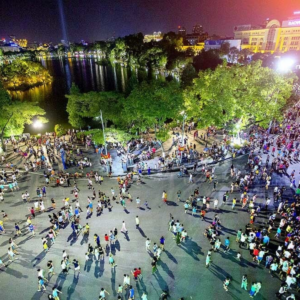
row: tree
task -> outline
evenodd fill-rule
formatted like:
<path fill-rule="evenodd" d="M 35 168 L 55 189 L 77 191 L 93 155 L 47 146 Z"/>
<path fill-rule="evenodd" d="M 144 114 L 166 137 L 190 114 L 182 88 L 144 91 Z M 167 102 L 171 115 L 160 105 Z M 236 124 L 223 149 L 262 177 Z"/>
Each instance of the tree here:
<path fill-rule="evenodd" d="M 40 121 L 44 123 L 48 120 L 41 116 L 45 115 L 45 111 L 34 103 L 23 102 L 17 101 L 12 101 L 9 95 L 0 82 L 0 137 L 3 150 L 3 138 L 6 134 L 9 135 L 17 135 L 22 133 L 24 129 L 25 124 L 31 124 L 33 118 L 37 116 Z"/>
<path fill-rule="evenodd" d="M 192 85 L 193 81 L 197 76 L 196 70 L 195 69 L 192 64 L 188 64 L 183 70 L 181 74 L 181 85 L 184 89 L 185 88 L 188 86 Z"/>
<path fill-rule="evenodd" d="M 210 50 L 206 51 L 202 50 L 198 55 L 194 57 L 193 62 L 194 68 L 195 66 L 196 71 L 210 69 L 214 70 L 218 65 L 222 64 L 222 59 L 220 59 L 218 52 L 214 50 Z"/>
<path fill-rule="evenodd" d="M 169 82 L 162 82 L 157 80 L 149 82 L 144 81 L 132 91 L 128 98 L 124 99 L 124 112 L 126 119 L 132 125 L 141 130 L 143 130 L 147 127 L 161 127 L 168 118 L 175 118 L 180 110 L 182 110 L 183 104 L 182 90 L 177 82 L 173 81 Z"/>
<path fill-rule="evenodd" d="M 229 42 L 225 42 L 223 43 L 222 43 L 220 48 L 219 51 L 221 56 L 227 56 L 230 52 L 230 44 Z"/>
<path fill-rule="evenodd" d="M 249 49 L 245 48 L 246 49 L 242 49 L 239 53 L 239 55 L 238 62 L 242 64 L 246 64 L 249 63 L 249 57 L 251 53 L 251 51 Z"/>
<path fill-rule="evenodd" d="M 79 88 L 73 82 L 72 85 L 70 89 L 70 94 L 65 97 L 69 99 L 68 100 L 66 111 L 68 112 L 69 116 L 69 122 L 73 127 L 78 128 L 82 127 L 85 125 L 85 121 L 83 117 L 81 115 L 81 108 L 82 106 L 80 101 L 81 97 L 81 94 Z"/>
<path fill-rule="evenodd" d="M 186 108 L 187 112 L 190 116 L 200 118 L 200 123 L 204 126 L 213 125 L 221 127 L 227 122 L 236 118 L 255 121 L 265 126 L 273 119 L 282 119 L 282 115 L 281 110 L 285 103 L 292 93 L 293 82 L 295 81 L 295 76 L 291 74 L 279 74 L 271 69 L 262 67 L 261 60 L 242 67 L 235 65 L 229 68 L 225 62 L 214 71 L 211 70 L 201 71 L 198 78 L 194 80 L 194 84 L 191 88 L 187 89 L 184 95 Z"/>
<path fill-rule="evenodd" d="M 81 93 L 76 85 L 72 84 L 70 91 L 70 95 L 66 95 L 67 99 L 68 97 L 67 111 L 69 115 L 69 121 L 71 125 L 77 128 L 79 127 L 83 127 L 87 118 L 98 118 L 100 114 L 100 110 L 102 110 L 104 122 L 111 121 L 115 124 L 119 124 L 122 123 L 122 117 L 120 113 L 122 110 L 122 104 L 123 94 L 111 91 L 109 92 L 95 92 Z"/>
<path fill-rule="evenodd" d="M 229 51 L 228 58 L 229 58 L 229 62 L 234 63 L 236 63 L 237 62 L 240 51 L 235 47 L 231 47 Z"/>

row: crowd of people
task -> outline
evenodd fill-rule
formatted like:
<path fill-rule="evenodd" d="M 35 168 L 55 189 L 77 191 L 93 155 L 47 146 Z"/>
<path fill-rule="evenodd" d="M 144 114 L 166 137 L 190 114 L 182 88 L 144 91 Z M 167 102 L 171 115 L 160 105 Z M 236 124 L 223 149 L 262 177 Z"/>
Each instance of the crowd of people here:
<path fill-rule="evenodd" d="M 300 291 L 300 182 L 296 182 L 297 173 L 292 167 L 299 162 L 299 140 L 300 128 L 297 121 L 300 114 L 300 108 L 298 104 L 288 111 L 282 124 L 272 124 L 268 130 L 253 125 L 243 136 L 248 146 L 249 154 L 246 166 L 241 168 L 233 160 L 229 173 L 230 185 L 221 198 L 217 200 L 214 193 L 217 189 L 218 181 L 215 175 L 215 167 L 205 164 L 206 153 L 198 153 L 187 139 L 183 150 L 188 162 L 192 159 L 197 159 L 191 172 L 183 168 L 182 173 L 188 175 L 190 184 L 194 183 L 193 176 L 197 177 L 211 185 L 211 194 L 204 196 L 200 196 L 200 187 L 196 187 L 191 195 L 184 200 L 180 190 L 177 191 L 177 202 L 183 205 L 184 212 L 192 217 L 199 215 L 201 220 L 210 224 L 203 233 L 211 247 L 205 258 L 205 267 L 210 268 L 213 263 L 213 257 L 222 251 L 227 255 L 233 255 L 238 263 L 242 262 L 248 251 L 251 255 L 253 264 L 257 264 L 269 270 L 270 276 L 279 278 L 281 284 L 275 297 L 296 300 L 296 293 Z M 92 162 L 84 153 L 91 145 L 90 137 L 78 141 L 75 132 L 70 132 L 69 139 L 49 136 L 38 138 L 9 139 L 6 144 L 12 146 L 15 159 L 21 156 L 22 170 L 2 156 L 3 169 L 0 173 L 0 201 L 5 201 L 5 194 L 18 192 L 18 179 L 29 172 L 39 172 L 46 182 L 36 188 L 36 196 L 30 195 L 27 190 L 21 193 L 21 202 L 34 204 L 28 208 L 25 226 L 21 227 L 21 221 L 14 223 L 14 236 L 17 238 L 25 234 L 31 237 L 36 237 L 35 218 L 49 210 L 49 226 L 43 234 L 39 234 L 41 241 L 41 247 L 46 257 L 63 229 L 72 228 L 71 246 L 81 235 L 87 244 L 84 261 L 86 269 L 91 260 L 98 262 L 106 260 L 114 273 L 117 267 L 115 254 L 121 244 L 118 237 L 119 231 L 127 240 L 129 234 L 125 222 L 121 220 L 101 237 L 97 232 L 98 228 L 90 228 L 89 218 L 101 218 L 102 214 L 111 213 L 117 204 L 126 212 L 136 204 L 136 208 L 150 209 L 148 201 L 140 197 L 132 198 L 131 193 L 132 186 L 143 182 L 142 171 L 150 168 L 146 163 L 153 153 L 151 147 L 156 145 L 149 144 L 142 160 L 137 166 L 137 174 L 130 172 L 125 176 L 116 177 L 117 191 L 112 186 L 109 193 L 103 191 L 102 185 L 105 180 L 102 174 L 93 171 L 69 173 L 64 171 L 56 172 L 52 165 L 63 161 L 70 167 L 75 166 L 80 170 L 92 167 Z M 238 205 L 249 214 L 249 223 L 237 231 L 235 241 L 225 232 L 221 220 L 223 209 L 235 211 Z M 138 265 L 125 271 L 123 283 L 118 284 L 117 299 L 137 299 L 131 279 L 143 283 L 142 268 Z M 146 250 L 151 259 L 152 274 L 155 275 L 165 250 L 165 236 L 158 235 L 155 242 L 145 235 Z M 48 291 L 48 286 L 52 276 L 58 273 L 58 268 L 51 259 L 43 267 L 39 266 L 37 270 L 37 283 L 38 291 Z M 168 229 L 178 247 L 184 246 L 188 237 L 188 228 L 170 214 Z M 66 249 L 62 251 L 61 264 L 61 276 L 68 276 L 71 269 L 77 277 L 82 273 L 80 261 L 84 258 L 69 256 Z M 228 144 L 228 136 L 222 132 L 222 141 L 212 143 L 208 153 L 214 160 L 229 154 L 234 158 L 235 154 Z M 241 289 L 246 290 L 250 297 L 255 297 L 264 287 L 264 283 L 256 279 L 248 286 L 248 274 L 244 274 L 241 279 Z M 8 243 L 8 263 L 13 263 L 20 255 L 15 237 L 10 237 Z M 52 186 L 69 188 L 72 195 L 61 200 L 55 199 L 49 190 Z M 161 157 L 161 164 L 169 166 L 174 163 L 181 165 L 183 153 L 176 150 L 169 158 Z M 59 300 L 61 292 L 57 286 L 53 286 L 47 298 Z M 79 178 L 85 181 L 89 196 L 85 199 L 78 185 Z M 223 288 L 226 292 L 230 291 L 232 277 L 224 276 Z M 108 299 L 109 293 L 106 286 L 100 286 L 99 299 Z M 9 218 L 3 210 L 0 225 L 0 233 L 6 234 L 4 222 Z M 130 142 L 128 149 L 140 148 L 145 142 L 139 140 Z M 136 214 L 135 219 L 136 229 L 142 233 L 140 218 Z M 262 187 L 265 196 L 258 202 L 257 187 Z M 208 128 L 206 139 L 217 134 L 215 128 Z M 162 192 L 162 202 L 168 204 L 169 200 L 167 191 Z M 45 207 L 44 198 L 51 197 L 51 208 Z M 162 291 L 161 298 L 166 300 L 169 296 L 168 291 Z M 256 222 L 259 217 L 267 217 L 265 224 Z M 0 268 L 4 270 L 9 266 L 0 259 Z M 131 159 L 131 155 L 119 150 L 126 160 Z M 187 132 L 194 130 L 194 124 L 190 123 L 187 127 Z M 147 292 L 143 291 L 142 300 L 148 300 Z M 211 222 L 205 215 L 213 211 Z M 233 251 L 231 246 L 235 243 L 234 249 L 238 247 L 238 251 Z M 193 138 L 199 138 L 196 129 Z M 199 139 L 206 140 L 203 134 Z M 225 240 L 220 236 L 225 233 Z M 48 269 L 47 276 L 44 269 Z"/>

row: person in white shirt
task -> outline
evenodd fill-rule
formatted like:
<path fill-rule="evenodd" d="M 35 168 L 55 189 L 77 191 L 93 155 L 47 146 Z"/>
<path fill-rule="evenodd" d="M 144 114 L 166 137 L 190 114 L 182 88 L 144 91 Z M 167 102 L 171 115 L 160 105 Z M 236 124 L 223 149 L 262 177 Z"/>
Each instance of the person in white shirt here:
<path fill-rule="evenodd" d="M 214 209 L 217 209 L 219 200 L 218 199 L 214 199 Z"/>

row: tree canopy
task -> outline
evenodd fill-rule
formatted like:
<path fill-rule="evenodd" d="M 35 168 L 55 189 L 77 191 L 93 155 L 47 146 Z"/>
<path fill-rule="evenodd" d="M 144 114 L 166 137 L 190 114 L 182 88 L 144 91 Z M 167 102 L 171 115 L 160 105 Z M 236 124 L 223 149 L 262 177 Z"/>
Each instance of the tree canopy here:
<path fill-rule="evenodd" d="M 12 134 L 17 135 L 22 133 L 24 129 L 25 124 L 30 124 L 33 122 L 33 118 L 36 117 L 43 123 L 48 122 L 43 116 L 47 113 L 35 103 L 22 102 L 18 101 L 12 101 L 8 93 L 4 88 L 2 84 L 0 83 L 0 135 L 1 141 L 3 138 L 3 136 Z"/>
<path fill-rule="evenodd" d="M 52 78 L 48 70 L 43 67 L 40 63 L 30 61 L 26 61 L 18 58 L 14 60 L 9 64 L 2 66 L 0 70 L 0 75 L 3 82 L 6 88 L 11 88 L 15 89 L 22 88 L 28 88 L 37 84 L 41 84 L 51 82 Z"/>
<path fill-rule="evenodd" d="M 287 99 L 291 96 L 294 82 L 296 78 L 293 74 L 280 74 L 273 70 L 268 68 L 262 67 L 260 60 L 244 66 L 235 65 L 229 68 L 224 61 L 223 66 L 219 66 L 213 71 L 209 69 L 199 73 L 199 78 L 194 79 L 194 85 L 185 91 L 185 103 L 187 111 L 189 115 L 200 119 L 200 124 L 206 126 L 213 125 L 221 127 L 227 122 L 235 118 L 252 119 L 266 126 L 270 120 L 275 118 L 279 120 L 282 118 L 281 110 Z"/>

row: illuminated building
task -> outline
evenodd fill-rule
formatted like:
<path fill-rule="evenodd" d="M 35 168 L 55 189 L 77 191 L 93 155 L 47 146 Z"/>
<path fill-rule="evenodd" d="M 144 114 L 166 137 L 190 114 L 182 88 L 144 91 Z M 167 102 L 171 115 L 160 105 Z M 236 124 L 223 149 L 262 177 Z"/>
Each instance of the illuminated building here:
<path fill-rule="evenodd" d="M 270 53 L 279 52 L 284 52 L 294 50 L 300 50 L 300 11 L 294 12 L 294 16 L 289 18 L 281 23 L 277 20 L 271 20 L 267 19 L 263 25 L 254 26 L 250 25 L 239 25 L 234 28 L 234 39 L 240 39 L 242 43 L 241 45 L 241 49 L 248 49 L 252 52 Z"/>
<path fill-rule="evenodd" d="M 178 26 L 178 35 L 182 36 L 183 37 L 187 36 L 186 35 L 186 31 L 185 27 L 181 26 Z"/>
<path fill-rule="evenodd" d="M 144 37 L 143 42 L 145 43 L 153 41 L 158 41 L 162 40 L 163 36 L 163 34 L 159 31 L 160 32 L 155 32 L 151 35 L 152 34 L 146 35 Z"/>
<path fill-rule="evenodd" d="M 27 39 L 18 39 L 15 41 L 20 47 L 25 48 L 26 48 L 28 43 Z"/>
<path fill-rule="evenodd" d="M 192 32 L 193 34 L 198 35 L 202 35 L 203 33 L 203 26 L 198 24 L 197 24 L 195 25 L 194 26 Z"/>
<path fill-rule="evenodd" d="M 195 45 L 182 46 L 180 49 L 180 50 L 185 52 L 186 51 L 189 49 L 193 50 L 196 55 L 198 54 L 203 50 L 205 45 L 204 46 L 204 42 L 200 42 L 202 43 L 199 43 Z"/>
<path fill-rule="evenodd" d="M 20 47 L 19 45 L 15 43 L 10 41 L 11 42 L 5 43 L 4 43 L 0 46 L 0 50 L 1 48 L 3 52 L 18 52 L 20 51 Z"/>
<path fill-rule="evenodd" d="M 228 43 L 229 44 L 229 48 L 234 48 L 232 47 L 239 49 L 237 50 L 241 50 L 241 40 L 233 39 L 224 39 L 220 40 L 206 40 L 204 44 L 206 45 L 204 47 L 205 51 L 212 50 L 220 49 L 222 44 L 224 43 Z"/>

